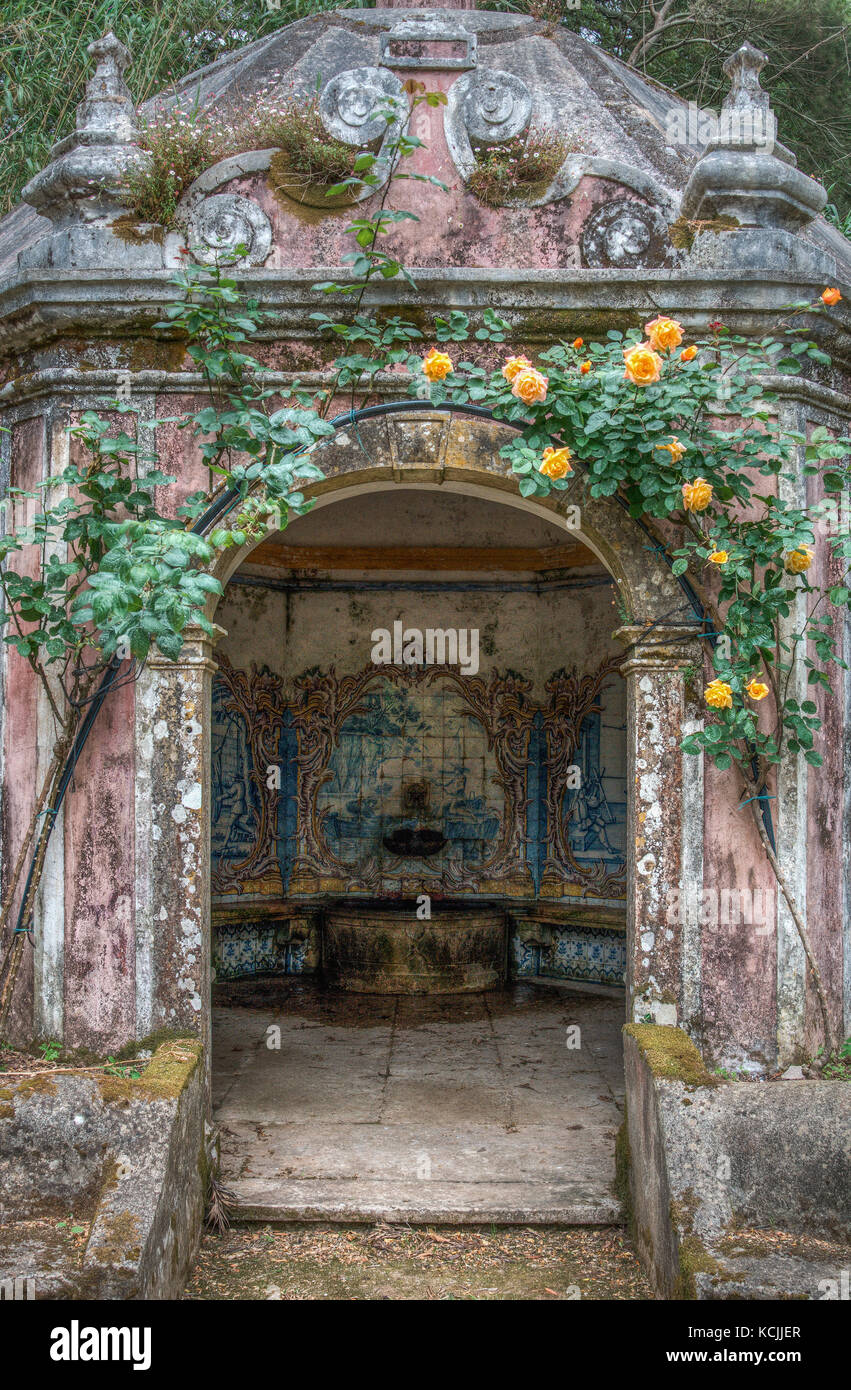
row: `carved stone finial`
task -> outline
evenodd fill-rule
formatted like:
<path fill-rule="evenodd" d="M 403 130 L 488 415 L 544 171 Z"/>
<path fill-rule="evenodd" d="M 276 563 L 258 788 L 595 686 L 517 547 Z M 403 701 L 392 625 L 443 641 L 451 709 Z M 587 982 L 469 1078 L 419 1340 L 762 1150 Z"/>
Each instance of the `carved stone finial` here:
<path fill-rule="evenodd" d="M 827 199 L 823 186 L 797 169 L 794 155 L 778 141 L 769 96 L 760 86 L 759 73 L 767 60 L 764 54 L 747 42 L 724 63 L 724 70 L 731 80 L 731 89 L 723 104 L 718 137 L 708 142 L 694 167 L 681 202 L 681 216 L 695 221 L 727 220 L 731 229 L 714 238 L 713 255 L 732 254 L 734 240 L 739 264 L 761 264 L 770 244 L 775 262 L 782 247 L 790 264 L 802 255 L 793 235 L 820 213 Z M 776 234 L 767 239 L 759 234 L 768 228 Z"/>
<path fill-rule="evenodd" d="M 136 135 L 136 114 L 131 95 L 122 75 L 130 63 L 130 53 L 111 31 L 88 45 L 87 51 L 96 61 L 95 73 L 87 81 L 85 99 L 78 105 L 76 120 L 77 143 L 126 144 Z"/>
<path fill-rule="evenodd" d="M 101 265 L 151 254 L 139 252 L 113 238 L 108 228 L 117 216 L 128 211 L 126 183 L 127 172 L 145 158 L 137 143 L 136 111 L 123 74 L 131 58 L 127 50 L 111 32 L 87 46 L 96 65 L 77 110 L 75 131 L 53 146 L 51 162 L 26 185 L 21 197 L 55 225 L 53 237 L 33 248 L 33 255 L 46 257 L 50 265 Z"/>
<path fill-rule="evenodd" d="M 751 108 L 767 113 L 770 105 L 769 95 L 761 88 L 759 75 L 768 60 L 768 56 L 746 41 L 738 50 L 729 57 L 723 65 L 723 71 L 729 77 L 731 85 L 730 90 L 722 103 L 723 109 L 736 109 Z"/>

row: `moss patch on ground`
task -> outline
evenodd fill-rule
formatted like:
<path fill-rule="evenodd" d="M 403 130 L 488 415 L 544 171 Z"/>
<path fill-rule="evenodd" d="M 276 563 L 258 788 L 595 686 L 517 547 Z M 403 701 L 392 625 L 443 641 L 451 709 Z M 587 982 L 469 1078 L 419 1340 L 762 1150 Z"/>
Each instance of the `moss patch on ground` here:
<path fill-rule="evenodd" d="M 708 1071 L 696 1047 L 684 1032 L 675 1026 L 667 1025 L 630 1023 L 624 1026 L 624 1033 L 634 1038 L 654 1075 L 661 1079 L 682 1081 L 691 1087 L 705 1087 L 723 1084 L 722 1079 Z"/>
<path fill-rule="evenodd" d="M 620 1228 L 436 1227 L 295 1225 L 280 1227 L 236 1226 L 222 1236 L 205 1235 L 183 1299 L 190 1300 L 407 1300 L 466 1301 L 650 1300 L 651 1291 L 628 1235 Z"/>

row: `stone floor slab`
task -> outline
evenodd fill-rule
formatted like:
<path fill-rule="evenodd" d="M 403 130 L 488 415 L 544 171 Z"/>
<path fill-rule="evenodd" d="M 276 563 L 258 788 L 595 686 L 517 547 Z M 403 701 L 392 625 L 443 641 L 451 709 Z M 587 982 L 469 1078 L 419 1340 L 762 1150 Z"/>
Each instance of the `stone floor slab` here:
<path fill-rule="evenodd" d="M 283 980 L 276 991 L 267 980 L 259 990 L 227 988 L 230 1007 L 216 1009 L 214 1027 L 214 1108 L 222 1136 L 222 1180 L 237 1196 L 237 1219 L 268 1221 L 394 1221 L 472 1224 L 495 1223 L 612 1224 L 623 1217 L 614 1192 L 614 1137 L 622 1117 L 621 1002 L 526 985 L 502 992 L 459 997 L 386 999 L 325 993 L 304 981 Z M 280 1028 L 280 1048 L 265 1046 L 268 1026 Z M 580 1048 L 567 1047 L 567 1027 L 580 1028 Z"/>

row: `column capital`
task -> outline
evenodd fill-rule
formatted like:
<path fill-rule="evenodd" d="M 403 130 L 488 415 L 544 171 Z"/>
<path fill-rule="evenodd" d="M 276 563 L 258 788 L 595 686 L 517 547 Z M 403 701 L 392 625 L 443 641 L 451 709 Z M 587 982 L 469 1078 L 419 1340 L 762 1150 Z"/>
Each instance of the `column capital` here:
<path fill-rule="evenodd" d="M 187 624 L 182 633 L 183 645 L 179 657 L 174 661 L 154 648 L 146 661 L 150 669 L 167 670 L 207 668 L 214 673 L 218 668 L 213 658 L 213 650 L 227 631 L 217 624 L 212 624 L 213 630 L 212 635 L 197 624 Z"/>
<path fill-rule="evenodd" d="M 700 625 L 686 623 L 656 624 L 649 622 L 642 624 L 627 624 L 617 629 L 612 635 L 627 646 L 627 654 L 620 667 L 621 674 L 625 677 L 635 672 L 657 670 L 683 670 L 701 659 L 701 639 L 703 634 Z"/>

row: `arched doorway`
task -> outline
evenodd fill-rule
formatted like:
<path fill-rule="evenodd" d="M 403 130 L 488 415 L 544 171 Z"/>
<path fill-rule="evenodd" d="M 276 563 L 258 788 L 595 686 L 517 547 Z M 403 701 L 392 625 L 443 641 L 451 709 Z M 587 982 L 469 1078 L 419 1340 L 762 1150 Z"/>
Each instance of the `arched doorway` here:
<path fill-rule="evenodd" d="M 611 1190 L 623 1085 L 619 1039 L 624 1010 L 626 863 L 626 705 L 612 576 L 561 524 L 482 496 L 396 483 L 333 498 L 257 547 L 231 577 L 216 616 L 227 633 L 217 648 L 211 719 L 213 1106 L 222 1137 L 223 1180 L 255 1220 L 326 1214 L 331 1219 L 612 1221 L 618 1212 Z"/>
<path fill-rule="evenodd" d="M 323 481 L 315 486 L 316 516 L 329 507 L 337 531 L 345 533 L 346 503 L 384 491 L 438 491 L 442 497 L 483 498 L 506 515 L 516 512 L 559 528 L 569 544 L 587 546 L 614 581 L 613 624 L 627 653 L 619 669 L 626 682 L 626 972 L 628 1015 L 688 1023 L 696 1008 L 691 974 L 697 924 L 667 913 L 672 894 L 692 874 L 698 882 L 702 850 L 702 781 L 694 759 L 689 767 L 678 749 L 684 722 L 700 716 L 686 683 L 700 659 L 699 623 L 688 600 L 641 529 L 613 500 L 588 498 L 581 475 L 572 490 L 537 504 L 521 498 L 499 452 L 504 428 L 491 421 L 473 421 L 437 410 L 373 419 L 340 431 L 322 448 Z M 209 1038 L 210 877 L 208 815 L 211 801 L 210 718 L 214 644 L 205 633 L 191 632 L 178 664 L 153 660 L 142 678 L 137 706 L 137 842 L 146 846 L 137 889 L 139 980 L 137 1003 L 140 1029 L 168 1026 L 193 1027 Z M 226 553 L 217 569 L 225 584 L 250 555 Z M 578 524 L 567 531 L 567 508 L 578 505 Z M 174 904 L 174 882 L 181 884 L 182 900 Z M 146 798 L 145 786 L 158 788 L 156 798 Z"/>

